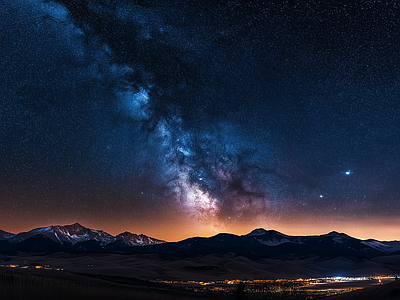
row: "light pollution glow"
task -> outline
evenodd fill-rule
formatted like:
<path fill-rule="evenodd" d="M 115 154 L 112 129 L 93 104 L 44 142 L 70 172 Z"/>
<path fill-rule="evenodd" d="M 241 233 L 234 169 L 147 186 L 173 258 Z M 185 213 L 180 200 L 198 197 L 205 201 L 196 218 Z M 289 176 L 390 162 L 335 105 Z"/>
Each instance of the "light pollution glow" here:
<path fill-rule="evenodd" d="M 8 222 L 0 229 L 13 233 L 28 231 L 34 228 L 41 227 L 46 227 L 50 225 L 66 225 L 77 222 L 86 227 L 94 229 L 100 229 L 114 235 L 127 231 L 138 234 L 142 233 L 148 236 L 172 242 L 179 241 L 194 236 L 209 237 L 221 233 L 229 233 L 239 235 L 243 235 L 248 233 L 257 228 L 263 228 L 267 230 L 275 230 L 287 235 L 298 236 L 327 234 L 332 231 L 341 232 L 353 237 L 361 239 L 374 239 L 383 241 L 400 240 L 400 223 L 398 219 L 394 217 L 379 219 L 374 218 L 355 221 L 350 218 L 343 218 L 340 220 L 334 220 L 322 217 L 314 218 L 310 216 L 301 220 L 270 219 L 264 221 L 259 218 L 245 223 L 241 222 L 232 222 L 224 224 L 216 219 L 210 218 L 206 221 L 199 222 L 195 219 L 190 220 L 185 216 L 181 215 L 177 215 L 166 220 L 153 220 L 153 222 L 130 224 L 126 222 L 122 222 L 116 218 L 105 222 L 100 220 L 68 219 L 57 218 L 48 223 L 42 221 L 38 223 L 37 218 L 26 218 L 24 223 L 18 222 Z"/>

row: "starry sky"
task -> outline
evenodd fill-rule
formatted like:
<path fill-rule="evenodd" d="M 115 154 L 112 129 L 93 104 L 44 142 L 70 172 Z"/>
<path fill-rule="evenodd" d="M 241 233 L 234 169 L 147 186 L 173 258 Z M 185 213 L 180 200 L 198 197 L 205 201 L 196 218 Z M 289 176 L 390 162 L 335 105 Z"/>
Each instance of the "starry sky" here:
<path fill-rule="evenodd" d="M 221 232 L 244 234 L 259 226 L 294 235 L 320 234 L 335 230 L 360 238 L 400 240 L 400 3 L 396 1 L 291 1 L 65 0 L 0 0 L 0 229 L 11 232 L 27 231 L 35 227 L 78 222 L 85 226 L 117 234 L 125 230 L 171 241 L 193 236 L 209 236 Z"/>

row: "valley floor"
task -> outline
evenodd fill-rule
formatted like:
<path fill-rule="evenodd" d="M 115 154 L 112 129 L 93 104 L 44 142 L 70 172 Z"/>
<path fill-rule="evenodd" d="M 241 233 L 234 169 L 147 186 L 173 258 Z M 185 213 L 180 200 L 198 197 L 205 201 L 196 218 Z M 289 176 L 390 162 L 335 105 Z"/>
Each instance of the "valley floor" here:
<path fill-rule="evenodd" d="M 275 279 L 284 278 L 288 279 L 345 276 L 368 276 L 386 274 L 397 274 L 400 269 L 400 255 L 383 256 L 370 259 L 363 259 L 353 260 L 341 257 L 329 259 L 324 259 L 320 257 L 311 256 L 299 258 L 275 259 L 260 259 L 254 260 L 231 253 L 207 255 L 194 257 L 182 257 L 160 254 L 118 254 L 114 253 L 106 254 L 79 254 L 57 253 L 45 255 L 21 253 L 16 256 L 0 256 L 0 265 L 10 265 L 47 267 L 53 269 L 62 269 L 78 273 L 103 274 L 117 276 L 125 276 L 154 281 L 159 280 L 184 281 L 192 280 L 199 281 L 215 281 L 229 279 L 251 280 L 262 279 Z"/>
<path fill-rule="evenodd" d="M 198 281 L 174 281 L 166 280 L 150 281 L 130 277 L 84 273 L 74 273 L 59 269 L 53 269 L 48 266 L 34 265 L 30 266 L 6 265 L 0 268 L 0 290 L 2 294 L 2 300 L 43 299 L 55 299 L 60 300 L 73 299 L 100 300 L 111 299 L 116 300 L 128 299 L 159 300 L 163 299 L 176 300 L 209 299 L 277 299 L 284 300 L 321 299 L 327 296 L 344 293 L 344 295 L 325 298 L 334 300 L 365 299 L 388 299 L 397 299 L 400 294 L 398 281 L 388 284 L 380 284 L 393 280 L 393 278 L 375 278 L 334 278 L 312 279 L 246 280 Z M 372 295 L 378 295 L 378 298 L 367 298 Z M 360 299 L 352 295 L 364 295 Z M 359 290 L 371 285 L 375 287 Z"/>

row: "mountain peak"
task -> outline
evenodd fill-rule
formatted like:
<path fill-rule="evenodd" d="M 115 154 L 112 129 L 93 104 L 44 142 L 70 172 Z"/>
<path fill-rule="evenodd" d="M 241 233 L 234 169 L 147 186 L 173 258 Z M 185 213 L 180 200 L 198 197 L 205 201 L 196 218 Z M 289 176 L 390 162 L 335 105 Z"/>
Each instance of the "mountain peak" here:
<path fill-rule="evenodd" d="M 52 228 L 55 232 L 60 233 L 65 233 L 69 235 L 76 235 L 80 236 L 81 235 L 88 234 L 91 230 L 87 228 L 76 222 L 76 223 L 70 225 L 66 225 L 62 226 L 60 225 L 52 226 Z"/>
<path fill-rule="evenodd" d="M 116 236 L 118 239 L 118 237 L 125 238 L 136 238 L 139 236 L 136 234 L 134 234 L 130 232 L 126 231 L 122 233 L 121 233 Z"/>
<path fill-rule="evenodd" d="M 330 236 L 337 236 L 342 234 L 344 233 L 340 233 L 336 231 L 332 231 L 327 234 L 325 235 Z"/>
<path fill-rule="evenodd" d="M 248 234 L 246 235 L 251 236 L 262 235 L 266 233 L 268 233 L 268 231 L 263 228 L 259 228 L 255 229 Z"/>
<path fill-rule="evenodd" d="M 66 225 L 63 227 L 78 228 L 86 228 L 80 224 L 81 223 L 76 222 L 70 225 Z"/>
<path fill-rule="evenodd" d="M 332 231 L 327 234 L 321 236 L 336 237 L 347 238 L 351 238 L 350 236 L 344 233 L 341 233 L 336 231 Z"/>
<path fill-rule="evenodd" d="M 121 233 L 116 236 L 116 239 L 122 241 L 127 244 L 134 245 L 145 245 L 158 244 L 165 243 L 165 241 L 149 237 L 143 234 L 139 234 L 139 235 L 131 233 L 127 231 L 126 231 L 122 233 Z"/>
<path fill-rule="evenodd" d="M 124 232 L 117 235 L 131 235 L 132 233 L 128 231 L 126 231 Z"/>
<path fill-rule="evenodd" d="M 280 236 L 285 237 L 287 236 L 275 230 L 267 230 L 263 228 L 258 228 L 256 229 L 255 229 L 248 234 L 246 235 L 249 236 L 258 236 L 267 234 L 271 236 Z"/>

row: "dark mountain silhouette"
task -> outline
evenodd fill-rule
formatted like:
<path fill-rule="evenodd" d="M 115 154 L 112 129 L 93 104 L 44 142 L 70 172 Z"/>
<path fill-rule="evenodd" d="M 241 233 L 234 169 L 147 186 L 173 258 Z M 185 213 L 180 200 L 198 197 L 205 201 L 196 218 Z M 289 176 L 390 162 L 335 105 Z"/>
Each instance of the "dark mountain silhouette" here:
<path fill-rule="evenodd" d="M 14 236 L 14 234 L 1 230 L 0 231 L 0 241 L 3 240 L 5 240 L 13 236 Z"/>
<path fill-rule="evenodd" d="M 47 253 L 58 252 L 68 250 L 70 250 L 55 242 L 49 238 L 43 235 L 38 234 L 38 235 L 33 236 L 26 239 L 12 246 L 10 250 L 16 251 L 27 252 L 38 252 L 43 253 L 41 252 Z"/>
<path fill-rule="evenodd" d="M 4 240 L 0 240 L 0 252 L 5 251 L 6 251 L 10 250 L 11 246 L 11 245 L 8 241 Z"/>
<path fill-rule="evenodd" d="M 58 252 L 91 253 L 110 253 L 114 252 L 137 253 L 156 253 L 160 254 L 192 257 L 205 255 L 230 253 L 252 259 L 263 258 L 279 258 L 283 259 L 304 257 L 312 255 L 327 259 L 338 257 L 344 257 L 353 259 L 367 259 L 392 254 L 399 254 L 400 242 L 383 242 L 375 240 L 363 240 L 352 237 L 343 233 L 333 232 L 317 236 L 289 236 L 274 230 L 267 230 L 260 228 L 254 230 L 248 234 L 240 236 L 232 234 L 222 233 L 207 238 L 197 237 L 187 239 L 177 242 L 169 243 L 143 235 L 139 235 L 126 232 L 120 234 L 115 237 L 101 230 L 93 230 L 76 223 L 71 225 L 61 226 L 52 226 L 44 228 L 37 228 L 30 231 L 9 236 L 0 241 L 0 252 L 40 252 L 51 253 Z"/>

